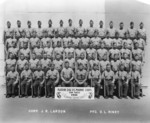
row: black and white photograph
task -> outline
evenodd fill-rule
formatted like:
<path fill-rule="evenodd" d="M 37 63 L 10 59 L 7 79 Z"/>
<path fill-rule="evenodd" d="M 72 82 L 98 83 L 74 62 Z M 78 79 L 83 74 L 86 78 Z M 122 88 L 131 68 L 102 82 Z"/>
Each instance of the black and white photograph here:
<path fill-rule="evenodd" d="M 0 75 L 0 123 L 77 123 L 121 123 L 150 123 L 150 65 L 150 53 L 149 51 L 150 45 L 149 41 L 150 37 L 150 0 L 2 0 L 0 3 Z"/>

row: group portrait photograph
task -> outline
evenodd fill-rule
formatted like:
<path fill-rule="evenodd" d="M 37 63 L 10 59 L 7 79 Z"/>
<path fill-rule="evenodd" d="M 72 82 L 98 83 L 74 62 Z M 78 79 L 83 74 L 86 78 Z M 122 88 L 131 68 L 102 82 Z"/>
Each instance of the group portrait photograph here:
<path fill-rule="evenodd" d="M 28 0 L 24 1 L 14 0 L 4 0 L 5 2 L 1 4 L 2 8 L 0 12 L 2 16 L 0 34 L 1 39 L 0 46 L 0 78 L 1 82 L 0 87 L 0 104 L 1 110 L 0 115 L 0 121 L 6 123 L 12 122 L 27 123 L 34 122 L 38 123 L 43 122 L 57 123 L 69 122 L 74 123 L 79 122 L 83 123 L 87 122 L 91 123 L 104 122 L 128 122 L 145 123 L 150 121 L 149 109 L 150 95 L 149 91 L 150 71 L 150 55 L 149 51 L 150 23 L 150 2 L 145 4 L 146 0 L 86 0 L 55 0 L 33 0 L 32 2 Z"/>

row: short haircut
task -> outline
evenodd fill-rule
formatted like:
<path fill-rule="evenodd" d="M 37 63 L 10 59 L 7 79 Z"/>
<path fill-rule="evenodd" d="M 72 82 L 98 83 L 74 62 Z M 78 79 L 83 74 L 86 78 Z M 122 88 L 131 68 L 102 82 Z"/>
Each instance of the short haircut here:
<path fill-rule="evenodd" d="M 131 20 L 130 25 L 135 23 L 132 21 Z"/>
<path fill-rule="evenodd" d="M 7 21 L 7 24 L 11 22 L 9 21 Z"/>
<path fill-rule="evenodd" d="M 93 20 L 90 20 L 90 22 L 93 22 Z"/>
<path fill-rule="evenodd" d="M 73 19 L 69 19 L 68 22 L 71 22 L 72 20 Z"/>
<path fill-rule="evenodd" d="M 38 23 L 41 23 L 40 19 L 39 21 L 38 19 Z"/>
<path fill-rule="evenodd" d="M 63 22 L 63 20 L 60 20 L 60 22 Z"/>
<path fill-rule="evenodd" d="M 81 19 L 79 19 L 79 22 L 83 22 L 83 20 Z"/>
<path fill-rule="evenodd" d="M 142 22 L 140 22 L 140 25 L 144 23 Z"/>
<path fill-rule="evenodd" d="M 113 23 L 113 21 L 109 21 L 111 22 L 109 24 Z"/>

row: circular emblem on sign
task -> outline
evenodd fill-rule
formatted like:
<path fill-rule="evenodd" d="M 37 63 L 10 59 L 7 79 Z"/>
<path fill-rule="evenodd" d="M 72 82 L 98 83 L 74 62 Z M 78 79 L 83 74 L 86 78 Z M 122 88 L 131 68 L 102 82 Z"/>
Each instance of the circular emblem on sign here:
<path fill-rule="evenodd" d="M 60 92 L 57 92 L 57 97 L 60 98 L 61 98 Z"/>

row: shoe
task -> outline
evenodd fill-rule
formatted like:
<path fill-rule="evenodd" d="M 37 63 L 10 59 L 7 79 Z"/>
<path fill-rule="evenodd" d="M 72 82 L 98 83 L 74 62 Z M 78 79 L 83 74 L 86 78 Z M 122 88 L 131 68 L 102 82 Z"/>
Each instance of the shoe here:
<path fill-rule="evenodd" d="M 46 98 L 49 98 L 50 96 L 51 95 L 47 95 Z"/>
<path fill-rule="evenodd" d="M 19 98 L 22 98 L 24 96 L 20 95 L 19 94 Z"/>
<path fill-rule="evenodd" d="M 31 97 L 35 98 L 37 96 L 34 95 Z"/>
<path fill-rule="evenodd" d="M 7 93 L 6 98 L 9 98 L 11 96 L 8 94 Z"/>
<path fill-rule="evenodd" d="M 106 97 L 103 98 L 108 99 L 107 95 Z"/>
<path fill-rule="evenodd" d="M 15 95 L 12 95 L 12 98 L 15 98 Z"/>
<path fill-rule="evenodd" d="M 115 99 L 113 98 L 115 97 L 111 96 L 112 99 Z"/>
<path fill-rule="evenodd" d="M 135 98 L 140 99 L 140 97 L 136 95 Z"/>
<path fill-rule="evenodd" d="M 126 99 L 128 99 L 128 97 L 126 96 L 123 97 Z"/>

